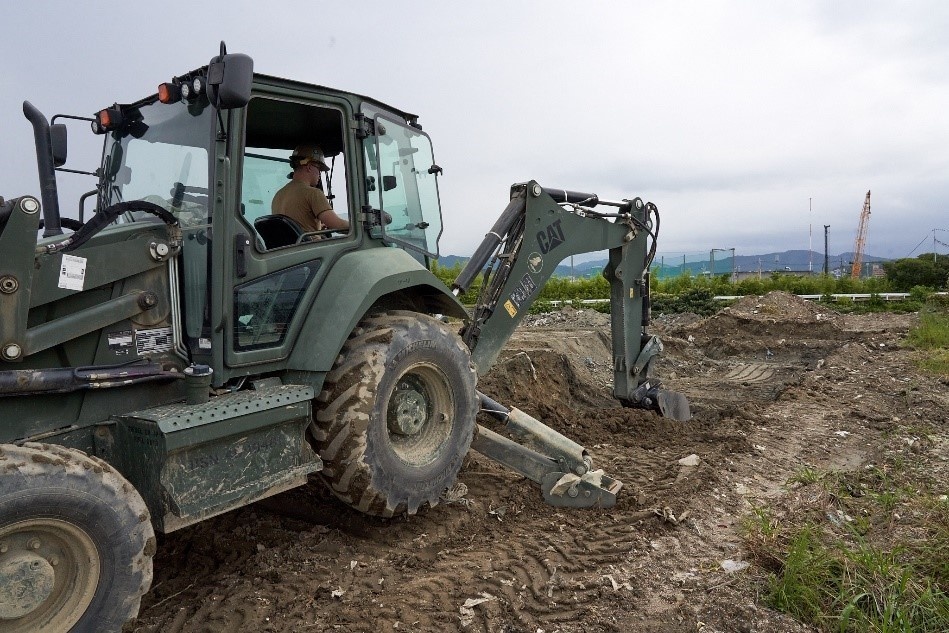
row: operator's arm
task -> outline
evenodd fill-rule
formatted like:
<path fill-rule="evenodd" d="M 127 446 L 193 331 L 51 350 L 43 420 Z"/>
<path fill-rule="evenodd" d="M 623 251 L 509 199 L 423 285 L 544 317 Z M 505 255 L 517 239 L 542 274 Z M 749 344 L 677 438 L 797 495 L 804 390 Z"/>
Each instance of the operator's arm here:
<path fill-rule="evenodd" d="M 349 222 L 340 218 L 335 213 L 332 208 L 320 212 L 317 216 L 318 220 L 328 229 L 343 231 L 348 231 L 350 227 Z"/>
<path fill-rule="evenodd" d="M 338 217 L 335 213 L 330 203 L 321 189 L 314 186 L 307 191 L 310 197 L 309 206 L 314 218 L 326 229 L 341 231 L 349 231 L 349 222 Z"/>

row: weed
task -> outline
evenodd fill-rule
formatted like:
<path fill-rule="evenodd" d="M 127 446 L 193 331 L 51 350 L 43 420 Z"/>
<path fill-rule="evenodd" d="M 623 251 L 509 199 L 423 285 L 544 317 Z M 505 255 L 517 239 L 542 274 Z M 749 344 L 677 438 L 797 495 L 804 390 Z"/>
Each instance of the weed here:
<path fill-rule="evenodd" d="M 937 301 L 932 301 L 938 297 L 933 295 L 927 303 L 925 309 L 920 312 L 919 325 L 907 334 L 907 341 L 921 353 L 917 361 L 918 366 L 925 371 L 933 374 L 949 376 L 949 308 L 942 305 Z"/>
<path fill-rule="evenodd" d="M 806 485 L 815 483 L 821 480 L 822 476 L 819 472 L 809 466 L 805 465 L 789 478 L 786 483 L 789 485 L 798 484 L 802 484 Z"/>
<path fill-rule="evenodd" d="M 770 572 L 764 598 L 773 607 L 823 631 L 858 632 L 949 632 L 949 511 L 949 504 L 937 496 L 942 487 L 930 485 L 928 476 L 914 470 L 915 462 L 887 459 L 882 466 L 849 473 L 835 472 L 822 474 L 806 466 L 788 480 L 798 485 L 789 504 L 780 511 L 765 507 L 754 507 L 743 523 L 743 537 L 751 559 Z M 807 494 L 807 486 L 817 486 L 824 494 Z"/>

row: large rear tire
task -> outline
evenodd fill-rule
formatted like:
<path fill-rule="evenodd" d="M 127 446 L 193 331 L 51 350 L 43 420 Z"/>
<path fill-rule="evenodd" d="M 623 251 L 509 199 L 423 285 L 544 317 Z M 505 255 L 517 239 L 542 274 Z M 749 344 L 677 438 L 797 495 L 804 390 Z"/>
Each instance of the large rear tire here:
<path fill-rule="evenodd" d="M 0 445 L 0 629 L 6 633 L 46 632 L 117 632 L 138 613 L 141 597 L 151 585 L 155 537 L 146 505 L 134 487 L 107 463 L 81 452 L 59 446 L 29 443 L 22 446 Z"/>
<path fill-rule="evenodd" d="M 394 311 L 365 318 L 346 342 L 318 398 L 321 403 L 312 430 L 317 450 L 324 463 L 322 475 L 338 498 L 362 512 L 379 516 L 391 516 L 405 512 L 413 515 L 422 504 L 436 505 L 442 493 L 454 483 L 471 442 L 477 411 L 476 374 L 468 351 L 457 335 L 431 316 L 412 312 Z"/>

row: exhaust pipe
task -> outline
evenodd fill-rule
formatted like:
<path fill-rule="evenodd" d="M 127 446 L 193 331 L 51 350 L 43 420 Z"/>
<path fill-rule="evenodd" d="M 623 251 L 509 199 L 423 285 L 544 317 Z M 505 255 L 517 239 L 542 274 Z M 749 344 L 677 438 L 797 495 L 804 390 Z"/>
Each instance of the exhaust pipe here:
<path fill-rule="evenodd" d="M 43 238 L 63 234 L 61 226 L 56 177 L 52 154 L 52 144 L 49 124 L 45 116 L 34 106 L 28 101 L 24 101 L 23 106 L 24 114 L 33 126 L 42 204 L 44 217 L 44 229 Z"/>

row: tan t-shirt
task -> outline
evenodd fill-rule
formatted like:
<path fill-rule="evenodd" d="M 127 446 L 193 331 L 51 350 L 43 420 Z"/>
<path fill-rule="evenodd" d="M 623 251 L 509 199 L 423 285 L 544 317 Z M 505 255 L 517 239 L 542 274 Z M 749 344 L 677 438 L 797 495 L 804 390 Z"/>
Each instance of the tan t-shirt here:
<path fill-rule="evenodd" d="M 296 180 L 292 180 L 276 193 L 272 202 L 272 213 L 286 216 L 297 222 L 305 232 L 322 230 L 324 227 L 319 218 L 320 213 L 333 209 L 324 193 L 319 189 Z"/>

